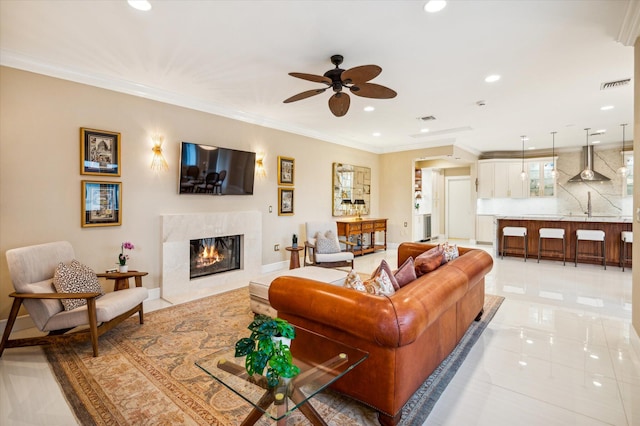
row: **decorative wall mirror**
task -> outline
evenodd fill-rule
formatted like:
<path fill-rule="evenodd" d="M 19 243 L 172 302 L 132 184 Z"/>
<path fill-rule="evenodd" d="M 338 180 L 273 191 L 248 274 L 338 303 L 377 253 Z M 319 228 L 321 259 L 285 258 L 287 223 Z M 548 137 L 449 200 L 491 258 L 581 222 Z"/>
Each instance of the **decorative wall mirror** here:
<path fill-rule="evenodd" d="M 357 216 L 369 214 L 370 210 L 371 178 L 371 169 L 367 167 L 363 167 L 340 163 L 333 163 L 333 202 L 332 204 L 333 216 Z"/>

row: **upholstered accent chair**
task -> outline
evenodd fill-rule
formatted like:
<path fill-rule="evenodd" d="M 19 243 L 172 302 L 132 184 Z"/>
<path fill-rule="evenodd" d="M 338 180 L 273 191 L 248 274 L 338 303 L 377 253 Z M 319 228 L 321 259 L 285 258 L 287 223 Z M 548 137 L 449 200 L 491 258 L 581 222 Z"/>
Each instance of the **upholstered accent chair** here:
<path fill-rule="evenodd" d="M 306 222 L 306 238 L 304 252 L 304 262 L 307 266 L 311 265 L 315 266 L 328 267 L 349 266 L 353 269 L 354 254 L 349 251 L 343 251 L 342 246 L 351 246 L 356 245 L 346 240 L 339 240 L 337 233 L 337 224 L 333 221 L 328 222 Z M 309 261 L 306 260 L 309 255 Z"/>
<path fill-rule="evenodd" d="M 11 249 L 6 252 L 9 270 L 15 291 L 9 295 L 14 300 L 0 344 L 0 357 L 6 348 L 48 344 L 64 339 L 85 338 L 90 337 L 94 356 L 98 356 L 98 337 L 132 315 L 138 312 L 140 324 L 143 324 L 143 302 L 148 296 L 148 290 L 142 286 L 102 294 L 96 291 L 78 292 L 57 292 L 52 283 L 59 264 L 68 265 L 76 258 L 71 243 L 64 241 L 43 244 Z M 49 334 L 39 337 L 10 339 L 11 332 L 17 318 L 20 309 L 23 304 L 38 329 Z M 61 299 L 68 301 L 81 299 L 87 302 L 81 306 L 66 311 Z M 75 282 L 78 288 L 73 291 L 82 291 L 82 282 Z"/>

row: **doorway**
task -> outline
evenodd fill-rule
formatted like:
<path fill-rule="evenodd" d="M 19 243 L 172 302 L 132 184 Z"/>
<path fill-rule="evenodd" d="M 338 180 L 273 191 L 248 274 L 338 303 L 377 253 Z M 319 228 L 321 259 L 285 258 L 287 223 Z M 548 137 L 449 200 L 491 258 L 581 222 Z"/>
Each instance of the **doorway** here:
<path fill-rule="evenodd" d="M 445 212 L 446 233 L 448 239 L 473 239 L 473 229 L 472 225 L 474 219 L 471 206 L 471 188 L 469 176 L 446 177 Z"/>

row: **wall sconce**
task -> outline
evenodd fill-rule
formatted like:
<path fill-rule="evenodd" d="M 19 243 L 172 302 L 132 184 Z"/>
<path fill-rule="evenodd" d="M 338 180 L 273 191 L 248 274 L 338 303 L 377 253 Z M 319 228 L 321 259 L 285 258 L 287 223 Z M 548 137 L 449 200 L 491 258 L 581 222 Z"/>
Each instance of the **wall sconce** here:
<path fill-rule="evenodd" d="M 153 156 L 151 164 L 151 168 L 154 172 L 158 173 L 161 171 L 167 171 L 169 167 L 167 162 L 164 158 L 162 151 L 162 145 L 164 141 L 164 137 L 159 135 L 152 136 L 153 145 L 152 149 L 153 153 Z"/>
<path fill-rule="evenodd" d="M 267 175 L 266 170 L 264 164 L 264 160 L 265 154 L 263 153 L 258 153 L 256 160 L 256 176 L 260 178 L 265 178 Z"/>

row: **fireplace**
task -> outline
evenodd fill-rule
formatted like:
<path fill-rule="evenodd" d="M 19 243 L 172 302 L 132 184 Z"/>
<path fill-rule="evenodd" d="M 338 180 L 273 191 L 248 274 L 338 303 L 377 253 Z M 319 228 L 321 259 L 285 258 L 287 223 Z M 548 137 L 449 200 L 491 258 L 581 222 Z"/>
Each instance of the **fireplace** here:
<path fill-rule="evenodd" d="M 241 235 L 234 235 L 230 236 L 222 236 L 218 237 L 202 238 L 190 240 L 190 271 L 189 276 L 190 280 L 197 278 L 220 273 L 241 269 L 241 244 L 242 240 Z"/>
<path fill-rule="evenodd" d="M 258 211 L 233 211 L 229 212 L 219 212 L 161 215 L 162 249 L 162 274 L 160 278 L 161 297 L 171 303 L 182 303 L 239 288 L 246 285 L 251 279 L 265 272 L 262 268 L 262 214 Z M 191 240 L 224 236 L 240 235 L 239 248 L 240 254 L 239 269 L 190 279 L 190 262 Z"/>

